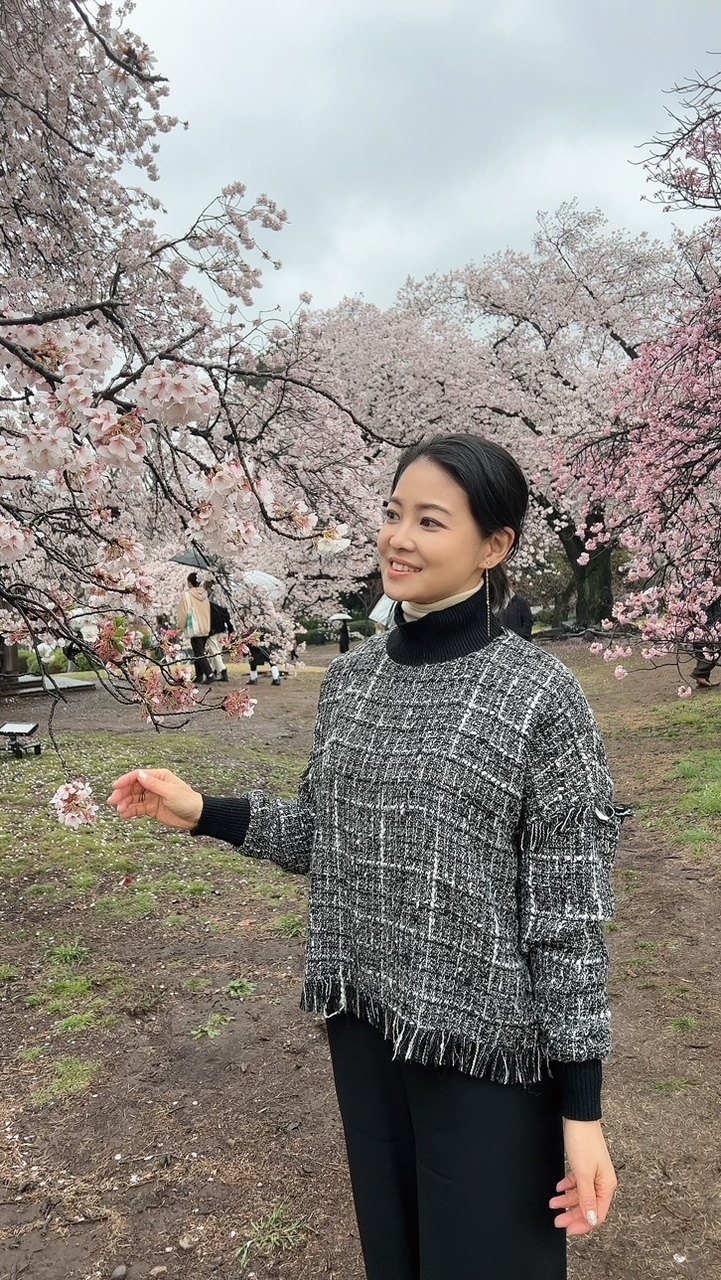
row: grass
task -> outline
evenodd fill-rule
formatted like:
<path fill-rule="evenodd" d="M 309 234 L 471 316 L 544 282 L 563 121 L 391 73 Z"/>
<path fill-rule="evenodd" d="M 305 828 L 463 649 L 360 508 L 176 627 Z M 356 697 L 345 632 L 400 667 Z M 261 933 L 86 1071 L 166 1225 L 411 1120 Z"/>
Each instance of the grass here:
<path fill-rule="evenodd" d="M 672 985 L 669 989 L 669 994 L 675 998 L 683 998 L 688 997 L 695 1000 L 699 1000 L 703 999 L 702 994 L 687 984 L 681 983 Z"/>
<path fill-rule="evenodd" d="M 0 982 L 7 982 L 19 979 L 21 975 L 19 970 L 13 964 L 0 964 Z"/>
<path fill-rule="evenodd" d="M 223 991 L 232 999 L 242 999 L 253 994 L 256 988 L 254 983 L 241 979 L 236 979 L 227 984 Z"/>
<path fill-rule="evenodd" d="M 60 765 L 53 751 L 47 750 L 22 772 L 0 760 L 0 788 L 13 799 L 0 810 L 0 880 L 11 879 L 27 895 L 69 901 L 97 890 L 102 880 L 113 874 L 176 875 L 175 891 L 200 899 L 214 890 L 208 874 L 213 866 L 225 869 L 232 865 L 242 874 L 243 859 L 237 853 L 206 846 L 184 834 L 170 834 L 151 823 L 123 823 L 112 810 L 103 808 L 96 827 L 72 830 L 59 824 L 48 806 L 49 799 L 63 779 Z M 148 732 L 69 734 L 63 737 L 63 751 L 71 771 L 88 777 L 99 800 L 108 795 L 113 779 L 137 764 L 170 768 L 211 793 L 232 794 L 238 790 L 238 779 L 243 778 L 243 789 L 262 786 L 282 796 L 294 795 L 305 761 L 294 755 L 275 754 L 239 741 L 230 753 L 218 754 L 211 736 L 190 733 L 159 735 Z M 100 909 L 118 919 L 134 918 L 132 909 L 104 907 Z"/>
<path fill-rule="evenodd" d="M 32 1102 L 39 1106 L 64 1096 L 77 1093 L 88 1087 L 97 1077 L 100 1071 L 100 1065 L 92 1061 L 79 1059 L 71 1056 L 63 1056 L 54 1063 L 52 1076 L 45 1087 L 31 1095 Z"/>
<path fill-rule="evenodd" d="M 89 960 L 90 954 L 80 938 L 76 938 L 74 941 L 50 946 L 46 949 L 44 956 L 44 963 L 71 968 L 79 966 Z"/>
<path fill-rule="evenodd" d="M 697 1018 L 692 1016 L 682 1016 L 669 1020 L 668 1026 L 671 1030 L 678 1033 L 686 1033 L 697 1029 L 699 1024 Z"/>
<path fill-rule="evenodd" d="M 23 1064 L 32 1064 L 38 1061 L 44 1056 L 45 1050 L 40 1047 L 32 1047 L 25 1049 L 19 1049 L 16 1054 L 17 1059 Z"/>
<path fill-rule="evenodd" d="M 197 993 L 207 991 L 211 984 L 209 978 L 198 976 L 194 976 L 184 981 L 182 984 L 183 989 L 190 993 Z"/>
<path fill-rule="evenodd" d="M 129 887 L 114 895 L 106 895 L 96 900 L 95 909 L 101 916 L 128 923 L 149 918 L 156 913 L 158 903 L 156 895 L 148 889 Z"/>
<path fill-rule="evenodd" d="M 676 767 L 676 776 L 688 784 L 688 792 L 680 800 L 679 809 L 681 813 L 707 818 L 712 818 L 721 815 L 721 750 L 708 750 L 701 753 L 696 753 L 679 761 Z"/>
<path fill-rule="evenodd" d="M 693 1082 L 686 1080 L 675 1078 L 667 1078 L 658 1080 L 651 1082 L 651 1090 L 656 1094 L 666 1097 L 675 1096 L 684 1093 L 693 1087 Z"/>
<path fill-rule="evenodd" d="M 715 699 L 700 698 L 690 702 L 676 701 L 651 708 L 652 723 L 653 731 L 672 741 L 681 739 L 685 741 L 694 740 L 695 745 L 719 743 L 718 705 Z"/>
<path fill-rule="evenodd" d="M 91 1029 L 98 1025 L 98 1013 L 94 1010 L 91 1010 L 81 1013 L 72 1014 L 64 1018 L 57 1023 L 57 1030 L 64 1033 L 72 1033 Z"/>
<path fill-rule="evenodd" d="M 254 1252 L 268 1259 L 276 1257 L 298 1247 L 305 1240 L 310 1226 L 304 1217 L 294 1218 L 291 1214 L 289 1207 L 286 1203 L 280 1203 L 265 1217 L 251 1223 L 248 1240 L 236 1255 L 242 1269 L 248 1265 Z"/>
<path fill-rule="evenodd" d="M 77 1005 L 92 993 L 93 985 L 89 977 L 78 975 L 52 977 L 27 996 L 25 1000 L 26 1007 L 42 1007 L 47 1013 L 58 1014 L 66 1014 L 77 1011 Z"/>
<path fill-rule="evenodd" d="M 306 923 L 304 917 L 295 913 L 288 913 L 280 916 L 274 921 L 274 928 L 284 937 L 288 939 L 293 939 L 305 937 Z"/>
<path fill-rule="evenodd" d="M 99 883 L 99 878 L 96 874 L 86 871 L 80 870 L 72 873 L 68 879 L 68 885 L 70 889 L 83 894 L 94 891 L 97 887 Z"/>
<path fill-rule="evenodd" d="M 220 1014 L 212 1014 L 204 1025 L 197 1028 L 191 1031 L 191 1036 L 196 1040 L 218 1038 L 222 1033 L 223 1028 L 231 1022 L 235 1021 L 234 1015 Z"/>
<path fill-rule="evenodd" d="M 298 897 L 298 888 L 293 882 L 289 882 L 285 876 L 284 879 L 267 883 L 262 883 L 258 884 L 255 890 L 255 894 L 263 900 L 270 902 L 276 902 L 283 901 Z"/>

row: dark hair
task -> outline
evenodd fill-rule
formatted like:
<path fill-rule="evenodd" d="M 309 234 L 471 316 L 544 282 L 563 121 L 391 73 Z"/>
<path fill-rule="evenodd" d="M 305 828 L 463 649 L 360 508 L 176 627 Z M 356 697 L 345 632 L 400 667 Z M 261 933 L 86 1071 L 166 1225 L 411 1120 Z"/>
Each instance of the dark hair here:
<path fill-rule="evenodd" d="M 481 436 L 460 433 L 456 434 L 439 434 L 425 439 L 404 451 L 399 461 L 392 483 L 392 493 L 410 463 L 423 459 L 433 462 L 444 470 L 466 493 L 473 518 L 485 538 L 505 528 L 513 529 L 515 537 L 514 544 L 506 559 L 511 560 L 517 551 L 528 506 L 528 485 L 519 464 L 505 448 Z M 496 613 L 505 607 L 512 594 L 507 573 L 502 563 L 490 570 L 491 607 Z"/>
<path fill-rule="evenodd" d="M 198 574 L 194 571 L 188 574 L 187 583 L 192 587 L 198 588 L 200 585 Z"/>

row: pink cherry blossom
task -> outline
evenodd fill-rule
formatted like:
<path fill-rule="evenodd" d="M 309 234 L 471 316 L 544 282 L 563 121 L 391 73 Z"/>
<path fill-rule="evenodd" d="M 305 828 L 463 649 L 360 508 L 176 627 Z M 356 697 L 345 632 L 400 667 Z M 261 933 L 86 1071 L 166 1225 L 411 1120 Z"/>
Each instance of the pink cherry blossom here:
<path fill-rule="evenodd" d="M 68 782 L 59 787 L 52 797 L 50 803 L 55 808 L 59 821 L 68 827 L 75 828 L 85 825 L 94 825 L 99 810 L 97 805 L 94 801 L 91 788 L 86 779 L 78 778 L 71 782 Z"/>
<path fill-rule="evenodd" d="M 223 702 L 226 721 L 242 717 L 248 718 L 253 716 L 258 699 L 251 698 L 245 689 L 240 689 L 226 696 Z"/>

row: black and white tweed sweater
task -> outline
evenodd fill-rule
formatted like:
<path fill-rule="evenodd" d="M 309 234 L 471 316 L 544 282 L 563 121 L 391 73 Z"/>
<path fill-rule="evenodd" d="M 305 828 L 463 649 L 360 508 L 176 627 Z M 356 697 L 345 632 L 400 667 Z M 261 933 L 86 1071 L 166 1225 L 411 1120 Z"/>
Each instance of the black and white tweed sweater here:
<path fill-rule="evenodd" d="M 310 912 L 302 1007 L 327 1016 L 347 1009 L 375 1024 L 403 1057 L 523 1085 L 539 1080 L 550 1062 L 596 1065 L 610 1050 L 606 949 L 602 926 L 613 910 L 610 874 L 621 827 L 604 750 L 591 710 L 573 674 L 554 657 L 499 627 L 490 641 L 483 628 L 483 598 L 476 597 L 410 624 L 397 611 L 397 628 L 333 662 L 323 683 L 312 751 L 295 801 L 281 801 L 257 791 L 238 801 L 206 799 L 197 832 L 241 844 L 246 855 L 270 859 L 289 871 L 310 874 Z"/>

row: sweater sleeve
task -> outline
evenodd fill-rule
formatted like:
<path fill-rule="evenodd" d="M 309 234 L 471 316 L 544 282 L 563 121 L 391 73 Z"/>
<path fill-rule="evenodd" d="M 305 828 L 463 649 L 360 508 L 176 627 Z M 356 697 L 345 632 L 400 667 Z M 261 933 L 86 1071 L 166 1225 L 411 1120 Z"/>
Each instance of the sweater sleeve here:
<path fill-rule="evenodd" d="M 603 1080 L 603 1065 L 600 1059 L 588 1059 L 584 1061 L 570 1062 L 550 1062 L 552 1074 L 559 1084 L 562 1115 L 567 1119 L 582 1121 L 592 1121 L 600 1119 L 602 1115 L 601 1097 Z"/>
<path fill-rule="evenodd" d="M 544 1046 L 564 1084 L 564 1070 L 559 1064 L 584 1063 L 607 1058 L 611 1046 L 608 994 L 608 957 L 602 925 L 614 914 L 611 876 L 623 813 L 613 803 L 613 790 L 605 750 L 590 708 L 578 683 L 570 673 L 562 673 L 538 714 L 530 751 L 523 820 L 520 833 L 519 904 L 521 946 L 528 959 Z M 577 1073 L 577 1084 L 584 1092 L 592 1070 Z M 571 1068 L 564 1093 L 573 1091 L 574 1074 Z"/>
<path fill-rule="evenodd" d="M 200 820 L 193 833 L 223 840 L 242 848 L 246 856 L 273 861 L 284 870 L 298 874 L 306 874 L 309 870 L 316 823 L 316 791 L 319 771 L 328 725 L 333 679 L 332 668 L 328 669 L 322 685 L 311 753 L 300 781 L 297 796 L 289 801 L 274 798 L 264 792 L 255 790 L 239 798 L 203 797 L 203 808 Z"/>
<path fill-rule="evenodd" d="M 224 841 L 237 847 L 243 846 L 250 821 L 250 804 L 247 797 L 233 798 L 207 797 L 203 795 L 203 807 L 200 820 L 191 833 L 195 836 L 206 836 Z"/>

